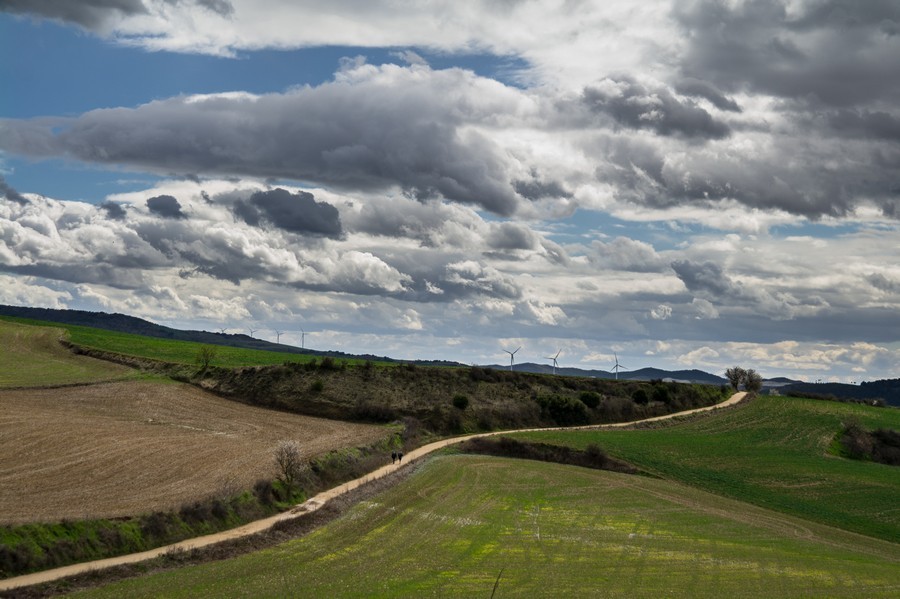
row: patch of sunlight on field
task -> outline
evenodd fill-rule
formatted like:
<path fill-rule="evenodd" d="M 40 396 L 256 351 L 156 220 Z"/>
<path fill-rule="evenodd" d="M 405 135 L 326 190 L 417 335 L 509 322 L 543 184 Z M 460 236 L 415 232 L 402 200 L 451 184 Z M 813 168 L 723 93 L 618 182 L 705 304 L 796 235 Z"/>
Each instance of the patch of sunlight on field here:
<path fill-rule="evenodd" d="M 59 328 L 30 326 L 11 322 L 0 319 L 0 388 L 66 385 L 127 378 L 133 376 L 135 371 L 120 365 L 74 354 L 58 343 L 65 330 Z"/>
<path fill-rule="evenodd" d="M 535 462 L 490 457 L 457 455 L 433 458 L 412 477 L 312 534 L 258 553 L 118 583 L 77 595 L 87 597 L 139 597 L 308 596 L 312 597 L 489 596 L 500 574 L 497 597 L 605 596 L 610 597 L 896 597 L 900 592 L 900 552 L 897 545 L 822 526 L 662 480 Z"/>

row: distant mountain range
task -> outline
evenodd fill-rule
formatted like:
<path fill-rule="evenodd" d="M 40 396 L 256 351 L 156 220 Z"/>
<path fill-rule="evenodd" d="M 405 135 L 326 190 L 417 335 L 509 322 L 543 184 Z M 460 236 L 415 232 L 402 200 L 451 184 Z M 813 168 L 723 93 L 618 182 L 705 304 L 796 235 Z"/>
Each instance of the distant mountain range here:
<path fill-rule="evenodd" d="M 669 371 L 655 368 L 644 368 L 636 370 L 620 371 L 617 378 L 614 372 L 602 370 L 593 370 L 570 367 L 558 367 L 555 372 L 559 375 L 587 377 L 642 381 L 660 380 L 704 384 L 727 384 L 727 379 L 706 372 L 694 369 L 690 370 Z M 514 366 L 515 371 L 545 374 L 553 374 L 553 368 L 548 365 L 532 363 L 521 363 Z M 500 370 L 509 369 L 508 365 L 501 365 L 495 364 L 486 367 Z"/>
<path fill-rule="evenodd" d="M 278 352 L 401 363 L 411 363 L 423 366 L 440 366 L 463 367 L 468 365 L 457 362 L 438 360 L 400 360 L 384 356 L 348 354 L 343 352 L 311 350 L 251 337 L 247 335 L 176 329 L 156 324 L 140 318 L 116 313 L 95 312 L 0 305 L 0 315 L 84 326 L 151 337 Z M 781 393 L 798 392 L 830 398 L 865 400 L 881 399 L 892 406 L 900 406 L 900 379 L 880 380 L 853 385 L 837 383 L 809 383 L 781 377 L 764 380 L 764 388 Z M 618 377 L 611 371 L 563 367 L 555 369 L 557 375 L 641 381 L 661 380 L 701 384 L 728 384 L 725 378 L 695 369 L 672 371 L 650 368 L 619 372 Z M 554 369 L 548 364 L 524 363 L 513 366 L 516 371 L 551 375 Z M 482 367 L 500 370 L 509 369 L 508 365 L 493 364 Z"/>

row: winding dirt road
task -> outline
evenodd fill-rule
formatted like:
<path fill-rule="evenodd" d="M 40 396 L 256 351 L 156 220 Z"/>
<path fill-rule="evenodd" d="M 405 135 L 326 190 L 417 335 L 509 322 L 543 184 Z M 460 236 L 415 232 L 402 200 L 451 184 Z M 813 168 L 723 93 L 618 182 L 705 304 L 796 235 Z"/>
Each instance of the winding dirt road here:
<path fill-rule="evenodd" d="M 660 421 L 718 409 L 734 405 L 744 399 L 746 392 L 738 392 L 725 401 L 715 405 L 637 421 L 603 425 L 522 429 L 511 431 L 495 431 L 445 439 L 422 446 L 406 454 L 404 465 L 386 465 L 364 476 L 320 493 L 288 511 L 229 530 L 187 540 L 143 552 L 76 564 L 6 579 L 0 581 L 0 592 L 48 582 L 71 576 L 121 565 L 131 564 L 156 558 L 170 552 L 188 551 L 266 531 L 277 523 L 295 518 L 316 511 L 335 498 L 374 480 L 381 478 L 439 449 L 474 438 L 522 432 L 616 428 L 631 426 L 635 424 Z"/>

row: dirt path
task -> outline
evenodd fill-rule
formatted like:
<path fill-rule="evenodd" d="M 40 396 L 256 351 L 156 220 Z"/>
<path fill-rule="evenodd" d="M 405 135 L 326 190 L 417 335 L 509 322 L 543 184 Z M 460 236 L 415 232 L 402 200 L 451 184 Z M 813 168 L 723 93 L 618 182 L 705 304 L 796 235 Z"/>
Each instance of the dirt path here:
<path fill-rule="evenodd" d="M 319 509 L 333 499 L 373 480 L 381 478 L 402 467 L 442 448 L 474 438 L 533 431 L 618 428 L 641 423 L 654 422 L 723 408 L 740 402 L 745 396 L 746 392 L 738 392 L 724 402 L 715 405 L 637 421 L 604 425 L 592 425 L 576 427 L 561 427 L 522 429 L 513 431 L 497 431 L 450 438 L 424 445 L 406 454 L 402 465 L 386 465 L 364 476 L 320 493 L 288 511 L 226 531 L 183 541 L 148 551 L 66 566 L 7 579 L 0 581 L 0 592 L 47 582 L 75 575 L 116 566 L 135 563 L 159 557 L 169 552 L 188 551 L 265 531 L 279 522 L 292 519 Z"/>

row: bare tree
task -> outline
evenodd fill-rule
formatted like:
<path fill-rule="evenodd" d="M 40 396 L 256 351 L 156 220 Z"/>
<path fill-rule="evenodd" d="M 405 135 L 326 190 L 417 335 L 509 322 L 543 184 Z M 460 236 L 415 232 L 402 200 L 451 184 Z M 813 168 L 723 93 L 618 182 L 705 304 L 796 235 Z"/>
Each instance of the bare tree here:
<path fill-rule="evenodd" d="M 742 367 L 735 366 L 726 370 L 725 375 L 734 390 L 737 391 L 746 378 L 746 372 Z"/>
<path fill-rule="evenodd" d="M 744 381 L 745 389 L 749 392 L 757 392 L 761 390 L 763 381 L 762 376 L 753 369 L 749 369 L 745 372 Z"/>
<path fill-rule="evenodd" d="M 288 493 L 292 493 L 296 482 L 302 473 L 303 468 L 303 464 L 300 446 L 298 442 L 291 440 L 283 440 L 276 446 L 275 453 L 275 461 L 278 468 L 278 478 L 284 485 Z"/>

